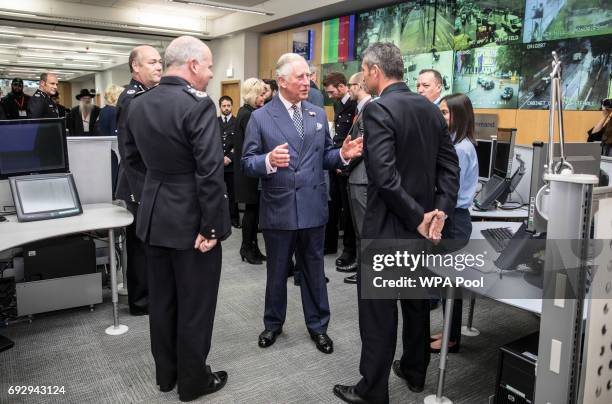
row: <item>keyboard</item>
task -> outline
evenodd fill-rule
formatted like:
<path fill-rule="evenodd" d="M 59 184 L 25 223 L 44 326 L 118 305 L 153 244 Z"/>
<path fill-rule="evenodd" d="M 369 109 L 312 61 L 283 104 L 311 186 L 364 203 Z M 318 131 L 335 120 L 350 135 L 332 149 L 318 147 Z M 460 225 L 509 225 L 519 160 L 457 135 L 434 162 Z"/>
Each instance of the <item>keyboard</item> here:
<path fill-rule="evenodd" d="M 489 229 L 480 230 L 482 234 L 489 243 L 494 248 L 496 252 L 502 252 L 506 248 L 513 236 L 512 231 L 508 228 L 491 228 Z"/>

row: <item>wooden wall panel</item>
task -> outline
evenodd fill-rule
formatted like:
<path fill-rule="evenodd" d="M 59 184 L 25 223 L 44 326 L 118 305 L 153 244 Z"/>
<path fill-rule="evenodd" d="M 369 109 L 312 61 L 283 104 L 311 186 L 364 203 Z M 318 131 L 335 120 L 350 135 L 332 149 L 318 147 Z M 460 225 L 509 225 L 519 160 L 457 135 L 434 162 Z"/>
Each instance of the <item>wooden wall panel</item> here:
<path fill-rule="evenodd" d="M 509 128 L 513 127 L 517 127 L 517 144 L 529 145 L 538 140 L 546 142 L 548 139 L 548 126 L 549 112 L 546 110 L 509 110 L 487 109 L 478 109 L 474 112 L 479 113 L 497 114 L 499 118 L 499 127 Z M 564 128 L 565 140 L 569 142 L 584 142 L 587 138 L 587 131 L 594 126 L 601 116 L 601 111 L 564 111 Z M 556 129 L 556 139 L 558 139 L 558 130 Z"/>

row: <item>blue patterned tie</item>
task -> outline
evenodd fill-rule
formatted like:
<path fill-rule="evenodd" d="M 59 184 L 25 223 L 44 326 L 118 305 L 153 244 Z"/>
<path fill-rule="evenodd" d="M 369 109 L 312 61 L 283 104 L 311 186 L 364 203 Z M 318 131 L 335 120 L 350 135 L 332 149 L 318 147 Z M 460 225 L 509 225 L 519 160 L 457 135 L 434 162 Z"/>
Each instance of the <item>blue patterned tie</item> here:
<path fill-rule="evenodd" d="M 302 140 L 304 136 L 303 119 L 301 111 L 295 103 L 291 108 L 293 110 L 292 115 L 292 119 L 295 126 Z"/>

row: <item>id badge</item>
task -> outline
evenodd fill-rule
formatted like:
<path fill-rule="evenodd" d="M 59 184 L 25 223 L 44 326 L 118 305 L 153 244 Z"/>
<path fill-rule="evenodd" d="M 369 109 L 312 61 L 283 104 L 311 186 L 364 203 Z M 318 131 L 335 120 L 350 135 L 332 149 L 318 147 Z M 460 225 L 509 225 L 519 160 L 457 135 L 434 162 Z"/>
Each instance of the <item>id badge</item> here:
<path fill-rule="evenodd" d="M 22 117 L 27 117 L 27 111 L 25 110 L 19 110 L 19 116 Z"/>

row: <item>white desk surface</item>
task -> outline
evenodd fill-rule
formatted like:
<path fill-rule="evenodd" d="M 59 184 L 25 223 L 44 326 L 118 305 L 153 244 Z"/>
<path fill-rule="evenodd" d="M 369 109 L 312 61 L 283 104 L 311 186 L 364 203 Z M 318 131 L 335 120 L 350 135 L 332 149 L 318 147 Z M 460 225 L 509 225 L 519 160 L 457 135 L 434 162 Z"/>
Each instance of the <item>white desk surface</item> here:
<path fill-rule="evenodd" d="M 472 206 L 469 210 L 472 218 L 479 218 L 502 219 L 524 219 L 528 217 L 528 207 L 526 206 L 516 209 L 508 210 L 498 209 L 494 209 L 486 211 L 477 210 Z"/>
<path fill-rule="evenodd" d="M 129 211 L 122 207 L 108 203 L 104 204 L 97 204 L 83 205 L 83 214 L 76 216 L 49 220 L 19 223 L 15 215 L 6 216 L 7 221 L 0 222 L 0 251 L 20 246 L 31 242 L 54 237 L 71 234 L 90 231 L 123 227 L 133 223 L 133 216 Z"/>
<path fill-rule="evenodd" d="M 480 231 L 489 228 L 508 227 L 514 232 L 519 228 L 521 224 L 520 222 L 485 221 L 483 222 L 472 222 L 472 230 L 471 239 L 484 239 L 484 237 Z M 541 313 L 542 309 L 542 299 L 493 299 L 499 302 L 531 312 L 536 313 Z"/>

